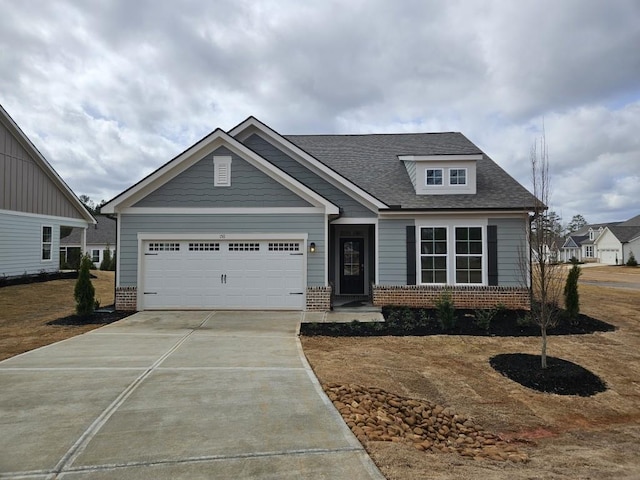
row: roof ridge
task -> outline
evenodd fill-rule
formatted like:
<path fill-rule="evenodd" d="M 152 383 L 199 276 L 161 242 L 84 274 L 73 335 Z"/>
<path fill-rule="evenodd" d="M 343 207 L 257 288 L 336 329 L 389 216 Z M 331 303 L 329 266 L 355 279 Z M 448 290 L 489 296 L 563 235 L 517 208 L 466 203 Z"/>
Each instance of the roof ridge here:
<path fill-rule="evenodd" d="M 392 136 L 425 135 L 433 135 L 454 134 L 463 135 L 462 132 L 456 131 L 447 131 L 443 132 L 404 132 L 392 133 L 388 132 L 382 133 L 335 133 L 313 134 L 284 134 L 283 137 L 319 137 L 338 136 L 342 137 L 365 136 Z"/>

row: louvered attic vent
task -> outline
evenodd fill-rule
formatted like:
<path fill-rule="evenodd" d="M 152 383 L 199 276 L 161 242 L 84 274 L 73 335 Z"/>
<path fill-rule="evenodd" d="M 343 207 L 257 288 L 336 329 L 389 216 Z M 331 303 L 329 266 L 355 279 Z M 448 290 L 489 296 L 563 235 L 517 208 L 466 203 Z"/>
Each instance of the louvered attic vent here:
<path fill-rule="evenodd" d="M 231 156 L 213 156 L 214 170 L 214 186 L 231 186 L 231 164 L 232 160 Z"/>

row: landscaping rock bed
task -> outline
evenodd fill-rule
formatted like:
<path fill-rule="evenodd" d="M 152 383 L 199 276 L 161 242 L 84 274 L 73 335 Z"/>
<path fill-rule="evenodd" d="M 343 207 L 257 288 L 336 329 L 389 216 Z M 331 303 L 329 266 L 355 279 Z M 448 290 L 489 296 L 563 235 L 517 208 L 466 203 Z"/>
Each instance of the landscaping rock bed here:
<path fill-rule="evenodd" d="M 527 336 L 540 336 L 540 328 L 529 320 L 530 312 L 523 310 L 504 310 L 493 311 L 487 325 L 486 321 L 489 311 L 456 309 L 453 326 L 445 329 L 437 319 L 437 311 L 428 309 L 413 309 L 401 307 L 385 307 L 382 312 L 386 322 L 317 323 L 302 323 L 300 331 L 301 335 L 348 336 L 401 336 L 454 335 L 514 337 Z M 548 335 L 569 335 L 611 331 L 615 330 L 615 326 L 580 313 L 576 322 L 570 322 L 562 317 L 556 327 L 548 329 Z"/>
<path fill-rule="evenodd" d="M 427 401 L 402 397 L 377 388 L 348 384 L 329 383 L 322 386 L 327 395 L 360 442 L 371 441 L 406 442 L 421 451 L 435 453 L 455 453 L 478 460 L 487 459 L 498 461 L 527 462 L 529 458 L 527 454 L 519 450 L 517 446 L 485 430 L 470 418 L 451 409 Z"/>

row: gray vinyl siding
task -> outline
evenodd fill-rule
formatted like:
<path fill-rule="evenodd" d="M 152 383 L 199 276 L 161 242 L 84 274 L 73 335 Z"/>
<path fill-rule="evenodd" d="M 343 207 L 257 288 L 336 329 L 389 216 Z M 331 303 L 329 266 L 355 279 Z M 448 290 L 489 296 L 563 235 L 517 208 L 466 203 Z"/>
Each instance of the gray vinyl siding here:
<path fill-rule="evenodd" d="M 521 286 L 527 283 L 526 275 L 522 273 L 521 259 L 524 254 L 525 265 L 528 265 L 528 254 L 526 232 L 527 225 L 525 218 L 515 218 L 491 219 L 488 219 L 488 225 L 497 225 L 498 269 L 498 286 Z"/>
<path fill-rule="evenodd" d="M 341 208 L 341 216 L 355 218 L 355 217 L 366 218 L 371 218 L 376 216 L 376 214 L 342 191 L 332 185 L 281 151 L 259 136 L 255 134 L 245 140 L 244 144 L 288 174 L 322 196 Z"/>
<path fill-rule="evenodd" d="M 222 147 L 209 154 L 192 166 L 135 204 L 136 207 L 294 207 L 307 207 L 311 205 L 272 178 L 262 172 L 240 157 L 232 153 L 227 149 Z M 214 186 L 214 169 L 213 156 L 231 156 L 231 186 Z"/>
<path fill-rule="evenodd" d="M 379 242 L 378 240 L 379 274 L 378 276 L 380 285 L 406 285 L 407 281 L 406 226 L 414 225 L 416 221 L 409 219 L 397 219 L 389 220 L 381 219 L 378 224 Z"/>
<path fill-rule="evenodd" d="M 45 172 L 7 127 L 0 120 L 0 209 L 44 215 L 74 218 L 81 219 L 82 215 Z"/>
<path fill-rule="evenodd" d="M 17 276 L 25 274 L 36 274 L 42 271 L 52 272 L 59 271 L 60 224 L 56 221 L 46 218 L 0 213 L 0 276 Z M 41 244 L 42 226 L 52 226 L 52 249 L 51 260 L 41 261 Z"/>
<path fill-rule="evenodd" d="M 119 263 L 120 273 L 120 286 L 135 286 L 137 282 L 138 245 L 137 234 L 142 232 L 186 234 L 191 233 L 210 233 L 221 234 L 244 233 L 308 233 L 308 242 L 316 242 L 316 253 L 307 255 L 307 286 L 325 286 L 324 266 L 325 262 L 325 216 L 321 214 L 304 215 L 296 214 L 278 215 L 274 214 L 252 215 L 130 215 L 123 214 L 121 219 Z"/>
<path fill-rule="evenodd" d="M 405 166 L 405 167 L 414 187 L 415 190 L 416 188 L 416 163 L 412 161 L 405 161 L 403 162 Z"/>

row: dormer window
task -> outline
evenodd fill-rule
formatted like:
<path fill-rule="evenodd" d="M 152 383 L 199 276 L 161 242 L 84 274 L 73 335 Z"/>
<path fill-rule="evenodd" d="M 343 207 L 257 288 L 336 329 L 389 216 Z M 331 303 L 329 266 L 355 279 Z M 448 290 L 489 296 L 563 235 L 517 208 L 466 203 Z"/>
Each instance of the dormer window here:
<path fill-rule="evenodd" d="M 594 232 L 591 228 L 589 231 L 589 240 L 592 241 L 594 240 Z"/>
<path fill-rule="evenodd" d="M 449 169 L 449 185 L 467 185 L 466 176 L 466 169 Z"/>
<path fill-rule="evenodd" d="M 214 186 L 231 186 L 231 170 L 232 156 L 213 156 L 214 170 Z"/>
<path fill-rule="evenodd" d="M 425 185 L 430 186 L 441 186 L 443 183 L 443 169 L 427 169 L 425 179 Z"/>
<path fill-rule="evenodd" d="M 464 154 L 462 155 L 401 155 L 397 158 L 403 162 L 409 177 L 415 189 L 416 195 L 441 195 L 476 194 L 476 178 L 477 162 L 483 158 L 483 154 Z"/>

